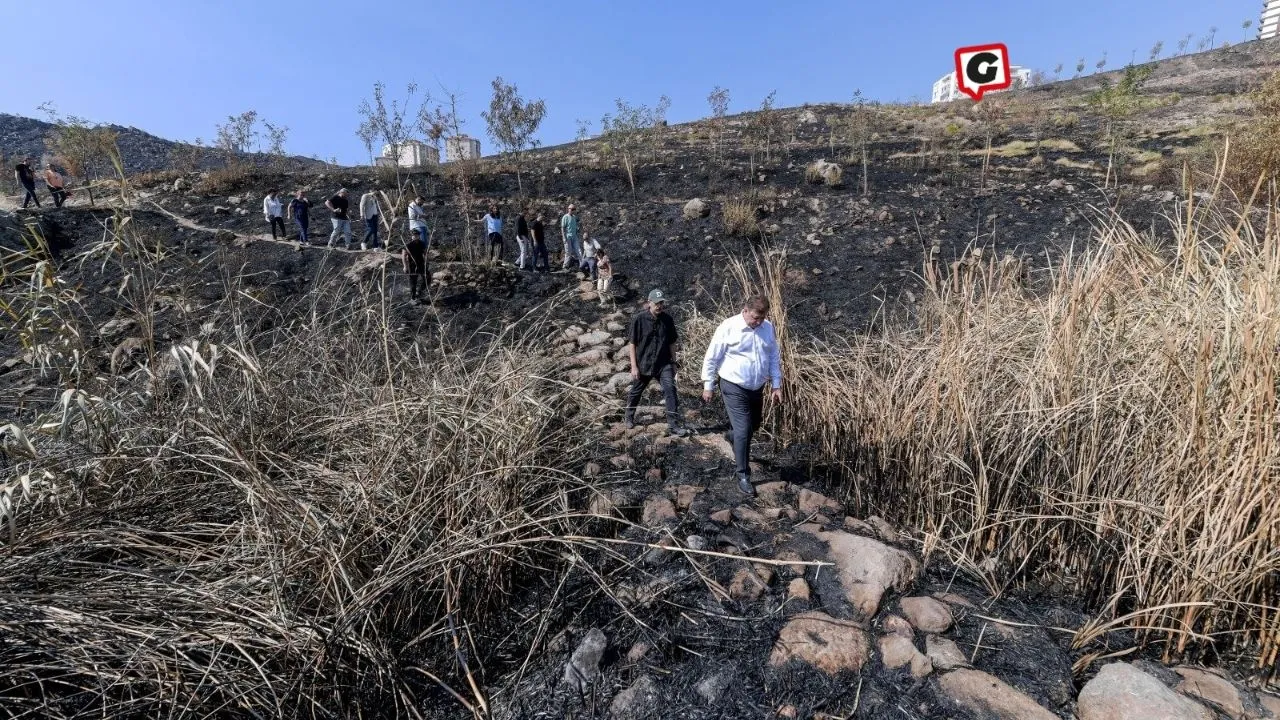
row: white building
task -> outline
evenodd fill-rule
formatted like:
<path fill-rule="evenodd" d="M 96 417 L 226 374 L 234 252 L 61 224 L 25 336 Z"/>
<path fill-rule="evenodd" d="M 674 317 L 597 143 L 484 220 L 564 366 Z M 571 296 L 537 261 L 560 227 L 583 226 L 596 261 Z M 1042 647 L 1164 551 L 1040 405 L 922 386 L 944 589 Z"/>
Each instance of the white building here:
<path fill-rule="evenodd" d="M 1259 32 L 1258 39 L 1263 40 L 1272 38 L 1280 34 L 1280 0 L 1265 0 L 1259 24 Z"/>
<path fill-rule="evenodd" d="M 481 149 L 479 140 L 464 134 L 445 139 L 445 162 L 453 162 L 458 160 L 477 159 L 481 158 Z"/>
<path fill-rule="evenodd" d="M 398 160 L 394 156 L 392 145 L 385 145 L 382 150 L 381 157 L 375 160 L 375 165 L 393 165 L 398 163 L 401 167 L 410 168 L 439 165 L 439 152 L 436 147 L 417 140 L 411 140 L 399 147 Z"/>
<path fill-rule="evenodd" d="M 967 96 L 962 93 L 956 85 L 956 72 L 952 71 L 942 77 L 933 84 L 932 103 L 950 102 Z M 1011 89 L 1026 87 L 1033 85 L 1033 71 L 1029 68 L 1014 65 L 1009 67 L 1012 80 Z M 1280 0 L 1271 0 L 1279 5 Z"/>

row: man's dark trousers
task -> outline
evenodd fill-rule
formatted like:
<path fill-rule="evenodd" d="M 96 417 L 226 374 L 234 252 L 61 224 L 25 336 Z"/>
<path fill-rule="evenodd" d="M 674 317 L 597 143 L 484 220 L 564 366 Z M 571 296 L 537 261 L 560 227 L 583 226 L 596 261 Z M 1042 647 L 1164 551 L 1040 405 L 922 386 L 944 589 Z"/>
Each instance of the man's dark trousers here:
<path fill-rule="evenodd" d="M 719 382 L 726 411 L 730 420 L 733 448 L 738 476 L 750 476 L 749 454 L 751 438 L 761 425 L 764 391 L 763 387 L 753 390 L 741 386 L 721 378 Z"/>
<path fill-rule="evenodd" d="M 26 192 L 23 203 L 23 209 L 27 208 L 29 202 L 34 201 L 37 207 L 41 207 L 40 201 L 36 193 L 34 184 L 23 183 L 23 186 Z"/>
<path fill-rule="evenodd" d="M 635 409 L 642 395 L 654 377 L 658 377 L 664 396 L 668 425 L 672 429 L 678 427 L 678 403 L 675 379 L 675 368 L 673 364 L 668 363 L 657 369 L 655 376 L 650 376 L 642 374 L 633 380 L 629 389 L 625 416 L 627 420 L 633 420 Z"/>

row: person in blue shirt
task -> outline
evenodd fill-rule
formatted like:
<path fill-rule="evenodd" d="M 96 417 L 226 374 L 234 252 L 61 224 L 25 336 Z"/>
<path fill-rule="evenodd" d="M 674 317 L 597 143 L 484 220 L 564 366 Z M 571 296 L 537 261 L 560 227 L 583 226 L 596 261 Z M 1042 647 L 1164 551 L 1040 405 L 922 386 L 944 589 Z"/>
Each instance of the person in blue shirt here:
<path fill-rule="evenodd" d="M 295 196 L 290 202 L 287 209 L 288 217 L 292 219 L 297 226 L 299 246 L 309 244 L 309 210 L 312 204 L 305 196 L 305 191 L 300 189 L 295 192 Z"/>
<path fill-rule="evenodd" d="M 480 220 L 485 226 L 486 237 L 488 244 L 485 257 L 486 261 L 496 262 L 501 260 L 503 252 L 503 221 L 497 205 L 490 205 L 488 212 Z"/>

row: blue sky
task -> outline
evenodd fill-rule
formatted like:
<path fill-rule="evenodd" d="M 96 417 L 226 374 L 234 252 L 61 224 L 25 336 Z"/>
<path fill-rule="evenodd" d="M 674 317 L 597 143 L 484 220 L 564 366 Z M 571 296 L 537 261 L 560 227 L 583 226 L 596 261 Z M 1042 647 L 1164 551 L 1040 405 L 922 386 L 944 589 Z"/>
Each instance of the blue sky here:
<path fill-rule="evenodd" d="M 1216 25 L 1216 44 L 1244 40 L 1243 20 L 1257 21 L 1261 0 L 1069 0 L 1065 2 L 902 0 L 888 2 L 777 0 L 642 0 L 634 3 L 591 0 L 437 2 L 430 0 L 376 0 L 372 2 L 210 0 L 13 2 L 4 9 L 10 36 L 7 69 L 0 77 L 0 111 L 40 118 L 36 106 L 51 100 L 63 113 L 140 128 L 171 139 L 211 138 L 227 115 L 250 109 L 290 129 L 289 152 L 349 163 L 368 161 L 356 135 L 358 105 L 379 79 L 396 95 L 411 79 L 429 91 L 445 86 L 462 93 L 466 130 L 491 148 L 480 112 L 487 107 L 491 80 L 500 74 L 527 98 L 545 98 L 549 110 L 539 136 L 544 145 L 572 140 L 578 118 L 591 120 L 594 131 L 616 97 L 651 105 L 664 93 L 673 99 L 668 118 L 674 123 L 708 115 L 707 94 L 716 84 L 731 90 L 731 112 L 750 110 L 775 88 L 779 106 L 848 100 L 855 88 L 877 101 L 927 99 L 932 82 L 949 69 L 955 47 L 988 42 L 1006 42 L 1013 63 L 1048 71 L 1061 62 L 1068 77 L 1081 56 L 1091 69 L 1105 51 L 1111 68 L 1145 57 L 1157 40 L 1171 53 L 1182 36 L 1192 33 L 1191 48 Z"/>

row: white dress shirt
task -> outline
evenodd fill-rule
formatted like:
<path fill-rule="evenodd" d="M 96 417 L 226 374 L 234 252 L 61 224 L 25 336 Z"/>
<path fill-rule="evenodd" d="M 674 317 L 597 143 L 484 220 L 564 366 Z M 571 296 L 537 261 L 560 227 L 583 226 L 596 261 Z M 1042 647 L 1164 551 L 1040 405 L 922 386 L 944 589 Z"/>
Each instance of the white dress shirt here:
<path fill-rule="evenodd" d="M 754 329 L 748 326 L 744 314 L 740 313 L 723 321 L 717 329 L 708 348 L 703 363 L 702 378 L 705 390 L 711 390 L 717 377 L 751 390 L 760 389 L 770 380 L 774 389 L 781 387 L 782 377 L 779 347 L 772 323 L 766 320 Z"/>
<path fill-rule="evenodd" d="M 268 196 L 264 198 L 263 207 L 264 215 L 269 218 L 274 217 L 283 217 L 283 204 L 279 197 L 274 197 Z"/>

